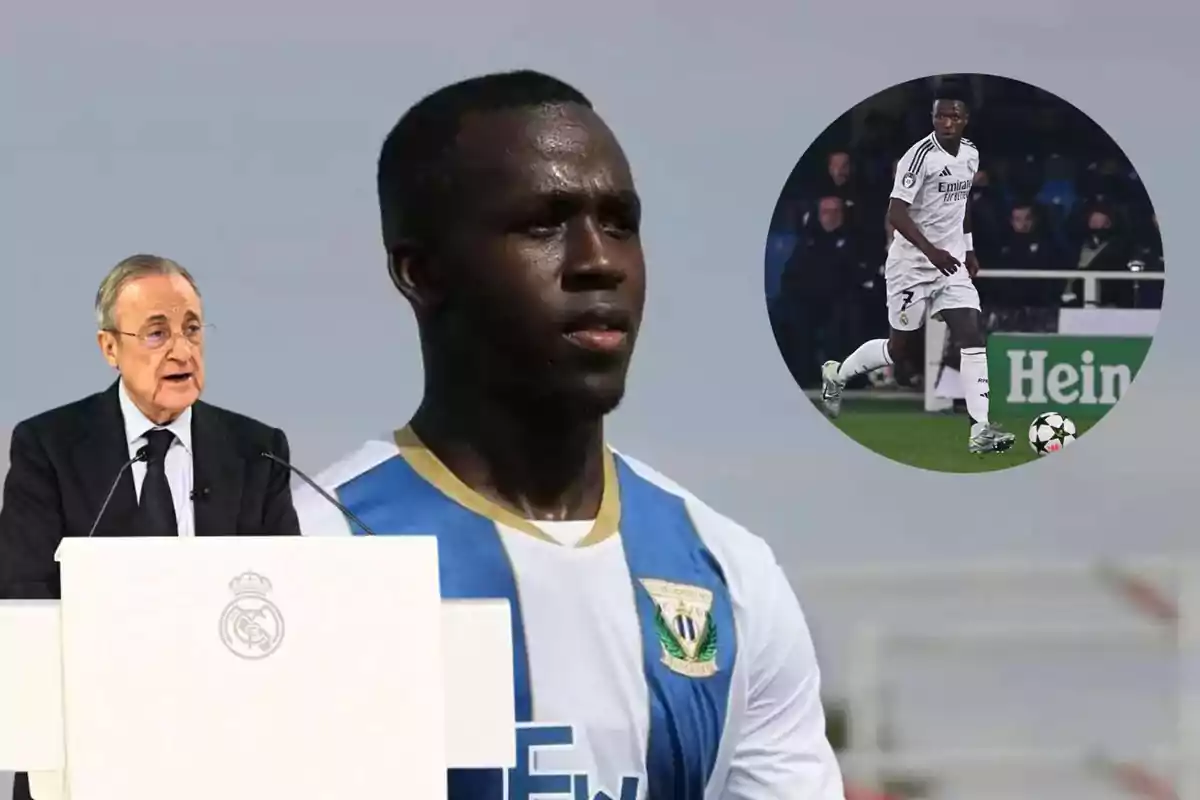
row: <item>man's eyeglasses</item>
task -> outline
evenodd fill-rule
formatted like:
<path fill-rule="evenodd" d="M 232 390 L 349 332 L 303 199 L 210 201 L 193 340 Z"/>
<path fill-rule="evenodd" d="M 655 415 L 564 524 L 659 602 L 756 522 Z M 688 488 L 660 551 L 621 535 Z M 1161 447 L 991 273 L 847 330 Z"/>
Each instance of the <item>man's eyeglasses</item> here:
<path fill-rule="evenodd" d="M 172 343 L 176 336 L 180 336 L 194 346 L 203 346 L 206 335 L 212 330 L 214 326 L 193 322 L 184 325 L 180 331 L 175 332 L 165 325 L 151 325 L 135 333 L 113 329 L 109 329 L 110 333 L 136 338 L 142 346 L 149 350 L 158 350 Z"/>

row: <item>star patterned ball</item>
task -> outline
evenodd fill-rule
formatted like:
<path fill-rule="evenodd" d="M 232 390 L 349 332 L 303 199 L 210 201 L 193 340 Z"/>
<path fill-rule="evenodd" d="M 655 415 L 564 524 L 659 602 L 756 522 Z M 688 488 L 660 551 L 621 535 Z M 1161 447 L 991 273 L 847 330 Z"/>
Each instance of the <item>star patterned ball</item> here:
<path fill-rule="evenodd" d="M 1033 450 L 1041 457 L 1061 450 L 1076 439 L 1076 427 L 1073 421 L 1057 412 L 1052 411 L 1039 414 L 1030 426 L 1029 431 L 1029 443 Z"/>

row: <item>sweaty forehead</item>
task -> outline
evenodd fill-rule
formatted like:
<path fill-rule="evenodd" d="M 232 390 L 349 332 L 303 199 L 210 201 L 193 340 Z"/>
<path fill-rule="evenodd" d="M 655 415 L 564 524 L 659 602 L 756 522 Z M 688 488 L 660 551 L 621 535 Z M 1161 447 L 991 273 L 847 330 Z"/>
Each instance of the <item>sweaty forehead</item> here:
<path fill-rule="evenodd" d="M 632 180 L 627 159 L 611 131 L 593 110 L 570 104 L 475 114 L 464 119 L 456 144 L 457 167 L 473 188 L 511 191 L 596 192 L 632 190 Z"/>

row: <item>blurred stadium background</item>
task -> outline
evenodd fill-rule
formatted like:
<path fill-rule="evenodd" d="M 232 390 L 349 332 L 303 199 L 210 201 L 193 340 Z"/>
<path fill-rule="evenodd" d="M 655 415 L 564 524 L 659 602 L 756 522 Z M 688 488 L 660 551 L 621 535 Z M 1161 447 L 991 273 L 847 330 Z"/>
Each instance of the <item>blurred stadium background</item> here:
<path fill-rule="evenodd" d="M 1184 774 L 1186 752 L 1196 770 L 1198 711 L 1194 689 L 1186 691 L 1187 664 L 1194 663 L 1200 611 L 1200 573 L 1168 560 L 1143 562 L 973 563 L 905 568 L 894 565 L 795 572 L 794 579 L 809 618 L 823 666 L 831 738 L 839 749 L 850 798 L 1010 800 L 1021 798 L 1072 800 L 1200 798 L 1196 776 Z"/>
<path fill-rule="evenodd" d="M 766 287 L 772 323 L 782 353 L 797 383 L 815 400 L 819 395 L 819 366 L 828 359 L 842 360 L 866 339 L 888 336 L 882 272 L 890 236 L 885 214 L 898 156 L 931 129 L 930 106 L 936 82 L 949 78 L 970 83 L 974 102 L 966 136 L 979 145 L 982 161 L 970 201 L 976 251 L 983 269 L 978 284 L 988 329 L 993 415 L 1021 437 L 1036 414 L 1053 408 L 1087 429 L 1121 398 L 1143 361 L 1158 321 L 1164 285 L 1164 252 L 1152 204 L 1135 170 L 1116 143 L 1088 117 L 1061 99 L 1024 83 L 990 76 L 960 75 L 908 82 L 868 99 L 831 124 L 798 162 L 777 204 L 766 251 Z M 955 351 L 950 348 L 941 322 L 927 326 L 922 369 L 882 370 L 851 382 L 839 427 L 875 451 L 917 466 L 953 471 L 975 471 L 1037 458 L 1026 446 L 988 464 L 961 453 L 965 425 L 952 417 L 962 406 Z M 906 429 L 919 435 L 896 436 Z"/>

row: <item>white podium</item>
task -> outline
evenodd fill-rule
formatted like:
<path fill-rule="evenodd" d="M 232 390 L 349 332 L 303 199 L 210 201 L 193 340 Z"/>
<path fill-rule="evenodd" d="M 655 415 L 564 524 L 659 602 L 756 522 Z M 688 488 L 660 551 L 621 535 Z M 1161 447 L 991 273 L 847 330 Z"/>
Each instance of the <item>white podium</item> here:
<path fill-rule="evenodd" d="M 511 767 L 516 763 L 510 610 L 506 600 L 443 601 L 439 594 L 437 548 L 434 537 L 367 537 L 235 537 L 66 539 L 59 549 L 63 601 L 0 601 L 0 770 L 29 771 L 35 800 L 264 800 L 326 800 L 336 797 L 443 800 L 447 768 Z"/>

